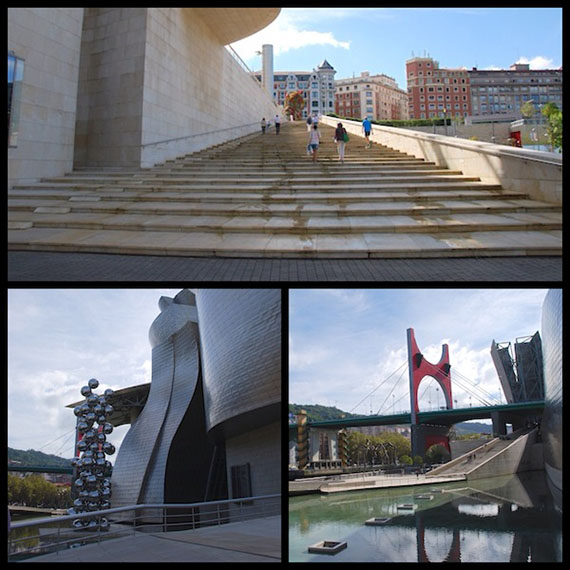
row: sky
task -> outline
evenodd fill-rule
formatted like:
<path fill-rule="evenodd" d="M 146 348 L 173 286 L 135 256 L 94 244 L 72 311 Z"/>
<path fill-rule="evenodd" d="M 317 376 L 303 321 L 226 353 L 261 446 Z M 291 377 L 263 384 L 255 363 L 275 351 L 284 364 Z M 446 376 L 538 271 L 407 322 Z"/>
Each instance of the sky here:
<path fill-rule="evenodd" d="M 161 295 L 172 297 L 181 289 L 9 289 L 8 294 L 8 446 L 17 449 L 33 449 L 67 458 L 73 457 L 76 417 L 66 405 L 83 400 L 80 390 L 90 378 L 97 378 L 101 384 L 94 392 L 101 395 L 108 387 L 115 390 L 148 382 L 151 378 L 151 349 L 148 339 L 149 327 L 160 312 L 158 302 Z M 129 427 L 121 426 L 106 438 L 118 448 Z M 117 454 L 108 457 L 113 463 Z"/>
<path fill-rule="evenodd" d="M 429 362 L 437 363 L 441 356 L 443 343 L 449 345 L 454 408 L 482 405 L 458 384 L 468 385 L 466 379 L 496 399 L 501 400 L 500 383 L 490 355 L 491 341 L 515 343 L 516 338 L 531 335 L 540 330 L 542 305 L 547 289 L 298 289 L 289 292 L 289 403 L 334 406 L 344 411 L 359 414 L 399 412 L 410 409 L 407 367 L 402 365 L 407 362 L 407 328 L 413 328 L 419 348 Z M 419 410 L 426 411 L 445 405 L 443 394 L 434 390 L 439 384 L 427 376 L 420 385 Z"/>
<path fill-rule="evenodd" d="M 335 80 L 359 75 L 363 71 L 369 71 L 371 75 L 384 74 L 394 78 L 400 88 L 406 89 L 405 61 L 413 57 L 428 56 L 439 62 L 441 68 L 508 69 L 514 62 L 529 63 L 531 69 L 556 69 L 562 66 L 562 8 L 342 8 L 283 8 L 274 22 L 256 34 L 232 44 L 234 49 L 251 69 L 257 71 L 261 70 L 261 57 L 255 53 L 266 43 L 274 46 L 274 71 L 311 71 L 325 59 L 337 70 Z"/>

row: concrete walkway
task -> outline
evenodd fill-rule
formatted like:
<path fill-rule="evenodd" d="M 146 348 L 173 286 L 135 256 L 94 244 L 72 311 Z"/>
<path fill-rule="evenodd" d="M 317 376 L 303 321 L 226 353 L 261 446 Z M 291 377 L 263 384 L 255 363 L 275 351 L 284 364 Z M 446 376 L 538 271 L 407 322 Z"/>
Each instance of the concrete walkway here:
<path fill-rule="evenodd" d="M 377 489 L 396 487 L 403 487 L 435 484 L 465 480 L 465 474 L 455 473 L 450 475 L 434 476 L 422 474 L 418 476 L 414 474 L 406 475 L 373 475 L 359 476 L 349 475 L 340 479 L 318 478 L 301 479 L 289 482 L 289 496 L 318 492 L 326 494 L 340 492 Z"/>
<path fill-rule="evenodd" d="M 281 516 L 274 516 L 195 530 L 164 533 L 145 533 L 139 532 L 115 539 L 111 539 L 98 544 L 89 545 L 29 559 L 25 562 L 200 562 L 281 562 Z"/>
<path fill-rule="evenodd" d="M 341 481 L 323 484 L 318 491 L 326 494 L 330 493 L 363 490 L 377 489 L 426 485 L 430 485 L 465 480 L 466 478 L 464 474 L 455 474 L 447 476 L 438 476 L 420 475 L 410 474 L 412 475 L 392 476 L 375 476 L 358 479 L 354 478 L 345 481 Z"/>

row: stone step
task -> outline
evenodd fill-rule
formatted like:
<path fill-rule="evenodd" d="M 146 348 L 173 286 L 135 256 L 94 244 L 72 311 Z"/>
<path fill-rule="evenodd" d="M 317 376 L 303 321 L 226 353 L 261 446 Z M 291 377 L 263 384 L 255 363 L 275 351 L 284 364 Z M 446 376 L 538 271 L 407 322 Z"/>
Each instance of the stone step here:
<path fill-rule="evenodd" d="M 417 187 L 437 185 L 449 189 L 465 186 L 469 183 L 474 183 L 487 188 L 493 187 L 499 189 L 498 185 L 481 183 L 477 177 L 451 176 L 392 176 L 359 178 L 357 182 L 352 179 L 348 181 L 325 177 L 307 178 L 273 178 L 230 180 L 197 180 L 161 178 L 155 178 L 135 180 L 115 181 L 112 184 L 104 180 L 91 179 L 87 180 L 77 180 L 69 179 L 38 183 L 39 188 L 97 189 L 103 185 L 118 186 L 125 188 L 150 188 L 187 189 L 191 188 L 197 191 L 208 190 L 214 187 L 218 190 L 248 191 L 257 189 L 261 191 L 282 189 L 300 191 L 308 189 L 333 189 L 337 190 L 410 187 Z M 21 190 L 31 186 L 17 185 L 14 189 Z"/>
<path fill-rule="evenodd" d="M 21 220 L 30 213 L 41 214 L 94 213 L 98 214 L 167 215 L 192 216 L 205 215 L 241 216 L 245 217 L 258 216 L 302 217 L 315 216 L 341 217 L 346 216 L 384 216 L 405 215 L 422 216 L 468 214 L 495 214 L 542 213 L 553 214 L 556 219 L 562 218 L 559 210 L 548 204 L 521 200 L 515 201 L 501 200 L 457 200 L 443 199 L 438 201 L 421 203 L 414 200 L 372 201 L 350 202 L 330 200 L 319 202 L 313 200 L 275 201 L 261 203 L 254 201 L 248 204 L 241 201 L 190 201 L 184 202 L 179 200 L 149 201 L 133 199 L 129 200 L 85 201 L 53 200 L 37 200 L 32 203 L 27 200 L 9 200 L 8 207 L 13 219 Z"/>
<path fill-rule="evenodd" d="M 404 200 L 412 200 L 416 203 L 422 203 L 452 199 L 457 201 L 474 200 L 494 201 L 499 200 L 514 200 L 528 208 L 534 204 L 543 207 L 542 203 L 527 199 L 525 194 L 513 192 L 501 192 L 495 188 L 487 189 L 477 189 L 469 187 L 464 190 L 457 190 L 452 193 L 433 187 L 411 192 L 403 188 L 384 191 L 332 192 L 324 191 L 296 192 L 275 191 L 270 193 L 264 192 L 229 192 L 209 191 L 205 192 L 187 191 L 169 191 L 160 187 L 156 190 L 152 189 L 128 189 L 109 187 L 102 187 L 94 191 L 56 188 L 34 188 L 11 191 L 9 195 L 9 207 L 17 207 L 29 205 L 34 206 L 43 201 L 47 204 L 55 200 L 74 202 L 96 202 L 118 200 L 125 202 L 134 201 L 173 202 L 238 203 L 257 203 L 264 205 L 271 203 L 283 203 L 310 202 L 316 203 L 329 202 L 338 204 L 341 200 L 345 205 L 366 201 L 375 202 L 396 202 Z"/>
<path fill-rule="evenodd" d="M 224 192 L 230 194 L 251 193 L 257 193 L 260 199 L 266 199 L 271 195 L 287 194 L 296 195 L 309 192 L 316 194 L 324 192 L 331 193 L 344 193 L 348 195 L 364 192 L 417 192 L 427 190 L 434 190 L 452 192 L 469 189 L 488 190 L 499 192 L 500 186 L 478 182 L 424 182 L 420 180 L 416 182 L 408 182 L 404 184 L 388 183 L 383 184 L 379 183 L 363 184 L 353 183 L 349 186 L 333 185 L 300 184 L 264 185 L 244 185 L 218 184 L 213 189 L 208 185 L 174 185 L 126 184 L 116 187 L 117 192 L 128 190 L 138 190 L 142 192 L 152 191 L 157 193 L 168 191 L 203 193 Z M 52 190 L 89 191 L 96 191 L 103 187 L 99 184 L 59 184 L 39 183 L 37 189 Z M 31 186 L 18 186 L 16 190 L 23 191 L 28 188 L 32 190 Z M 113 188 L 105 186 L 110 192 Z"/>
<path fill-rule="evenodd" d="M 441 232 L 434 234 L 366 233 L 359 235 L 315 235 L 305 232 L 298 235 L 244 234 L 240 232 L 133 232 L 125 230 L 83 230 L 60 228 L 31 228 L 8 232 L 9 249 L 16 250 L 88 252 L 153 255 L 227 257 L 269 257 L 294 258 L 299 257 L 348 258 L 398 258 L 407 257 L 418 258 L 507 256 L 560 255 L 561 231 L 475 231 L 465 233 Z"/>
<path fill-rule="evenodd" d="M 505 191 L 498 185 L 481 182 L 476 176 L 464 176 L 461 172 L 443 169 L 430 162 L 374 144 L 372 149 L 363 149 L 363 140 L 353 136 L 347 148 L 347 162 L 339 164 L 330 127 L 322 127 L 323 141 L 316 164 L 305 153 L 307 129 L 302 124 L 285 126 L 280 136 L 255 134 L 162 164 L 153 169 L 84 169 L 39 183 L 17 186 L 9 192 L 9 247 L 13 249 L 231 256 L 419 257 L 509 255 L 561 255 L 562 209 L 530 199 L 522 193 Z"/>

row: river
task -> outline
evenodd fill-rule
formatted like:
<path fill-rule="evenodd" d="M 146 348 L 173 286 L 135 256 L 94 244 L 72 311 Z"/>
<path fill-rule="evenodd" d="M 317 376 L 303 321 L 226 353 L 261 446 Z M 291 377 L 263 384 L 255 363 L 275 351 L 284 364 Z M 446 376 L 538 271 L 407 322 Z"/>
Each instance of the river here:
<path fill-rule="evenodd" d="M 562 560 L 561 510 L 554 504 L 542 470 L 523 474 L 436 485 L 338 493 L 326 495 L 308 495 L 289 498 L 289 561 L 294 562 L 531 562 L 558 562 Z M 347 548 L 334 555 L 308 553 L 308 547 L 324 540 L 346 542 Z M 372 518 L 390 519 L 377 526 L 364 525 L 365 521 Z M 414 510 L 400 510 L 397 505 L 414 504 Z"/>

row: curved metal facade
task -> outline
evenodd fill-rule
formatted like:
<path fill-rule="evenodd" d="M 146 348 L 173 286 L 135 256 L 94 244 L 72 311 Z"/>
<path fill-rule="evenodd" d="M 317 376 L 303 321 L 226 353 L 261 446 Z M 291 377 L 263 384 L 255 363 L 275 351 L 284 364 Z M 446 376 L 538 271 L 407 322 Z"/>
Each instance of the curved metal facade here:
<path fill-rule="evenodd" d="M 114 507 L 139 503 L 164 503 L 164 483 L 168 457 L 172 441 L 196 390 L 199 374 L 198 328 L 196 322 L 196 307 L 189 304 L 194 302 L 192 295 L 184 291 L 174 299 L 161 298 L 159 304 L 162 311 L 152 324 L 149 334 L 152 347 L 152 380 L 148 399 L 141 413 L 125 436 L 115 463 L 112 479 Z"/>
<path fill-rule="evenodd" d="M 216 433 L 231 430 L 232 435 L 279 419 L 278 409 L 281 398 L 281 294 L 279 289 L 199 289 L 197 293 L 197 305 L 199 322 L 207 429 Z"/>
<path fill-rule="evenodd" d="M 544 455 L 546 470 L 550 481 L 558 489 L 562 491 L 562 382 L 562 289 L 553 289 L 548 292 L 543 304 L 541 330 L 543 353 L 545 392 L 545 407 L 542 422 L 542 427 L 544 446 Z"/>

